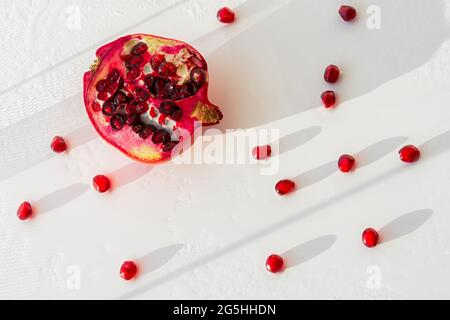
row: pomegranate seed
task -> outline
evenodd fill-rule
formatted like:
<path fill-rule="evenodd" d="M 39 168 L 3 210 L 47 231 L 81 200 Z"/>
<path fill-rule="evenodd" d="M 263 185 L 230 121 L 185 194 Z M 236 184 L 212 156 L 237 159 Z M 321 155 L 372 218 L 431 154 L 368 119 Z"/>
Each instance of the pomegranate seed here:
<path fill-rule="evenodd" d="M 136 113 L 136 106 L 131 104 L 127 104 L 125 107 L 125 112 L 127 115 L 131 115 Z"/>
<path fill-rule="evenodd" d="M 150 94 L 146 89 L 142 88 L 136 88 L 136 90 L 135 92 L 137 97 L 137 101 L 145 101 L 149 99 L 150 98 Z"/>
<path fill-rule="evenodd" d="M 101 106 L 97 101 L 93 101 L 91 105 L 91 108 L 93 112 L 97 112 L 101 110 Z"/>
<path fill-rule="evenodd" d="M 147 103 L 146 102 L 142 102 L 138 104 L 135 109 L 137 114 L 142 114 L 148 111 L 149 107 Z"/>
<path fill-rule="evenodd" d="M 204 83 L 206 79 L 206 74 L 204 70 L 200 68 L 196 67 L 191 71 L 190 76 L 191 80 L 197 87 L 201 87 Z"/>
<path fill-rule="evenodd" d="M 30 203 L 28 202 L 23 202 L 19 207 L 17 211 L 17 217 L 21 220 L 25 220 L 31 217 L 32 213 L 32 208 Z"/>
<path fill-rule="evenodd" d="M 124 125 L 124 121 L 122 117 L 119 115 L 113 115 L 110 121 L 110 125 L 113 130 L 114 131 L 118 131 L 122 129 Z"/>
<path fill-rule="evenodd" d="M 271 147 L 270 145 L 266 145 L 262 146 L 258 146 L 254 147 L 252 151 L 252 155 L 255 159 L 260 160 L 266 159 L 270 157 L 272 152 Z"/>
<path fill-rule="evenodd" d="M 356 17 L 357 13 L 356 9 L 354 7 L 346 5 L 342 5 L 339 9 L 339 13 L 343 20 L 346 21 L 350 21 L 354 19 Z"/>
<path fill-rule="evenodd" d="M 137 273 L 138 269 L 136 263 L 133 261 L 124 261 L 120 269 L 120 277 L 128 281 L 134 279 Z"/>
<path fill-rule="evenodd" d="M 149 113 L 150 117 L 154 118 L 158 116 L 157 115 L 155 107 L 151 107 L 150 111 Z"/>
<path fill-rule="evenodd" d="M 106 101 L 108 97 L 108 93 L 106 92 L 99 92 L 97 96 L 99 100 Z"/>
<path fill-rule="evenodd" d="M 139 78 L 139 77 L 141 74 L 141 70 L 138 68 L 132 68 L 134 69 L 130 69 L 127 74 L 127 79 L 131 80 L 135 80 L 135 79 Z"/>
<path fill-rule="evenodd" d="M 292 181 L 287 179 L 283 179 L 285 180 L 281 180 L 275 185 L 275 189 L 276 191 L 279 195 L 284 195 L 289 193 L 293 191 L 295 188 L 295 182 Z"/>
<path fill-rule="evenodd" d="M 177 68 L 173 63 L 167 62 L 162 62 L 158 68 L 158 72 L 161 76 L 165 77 L 172 76 L 176 74 Z"/>
<path fill-rule="evenodd" d="M 141 56 L 137 55 L 133 55 L 129 57 L 129 58 L 126 62 L 126 67 L 130 69 L 139 68 L 143 62 L 143 58 Z"/>
<path fill-rule="evenodd" d="M 67 148 L 67 146 L 64 139 L 63 138 L 59 136 L 55 136 L 52 141 L 51 144 L 51 148 L 54 152 L 59 153 L 64 152 Z"/>
<path fill-rule="evenodd" d="M 273 254 L 269 256 L 266 261 L 266 268 L 269 272 L 276 273 L 282 271 L 284 264 L 283 258 L 281 256 L 274 254 Z"/>
<path fill-rule="evenodd" d="M 329 83 L 334 83 L 338 80 L 340 73 L 340 72 L 339 68 L 335 65 L 329 65 L 326 69 L 324 73 L 324 80 Z"/>
<path fill-rule="evenodd" d="M 107 79 L 109 83 L 113 83 L 117 82 L 117 81 L 120 77 L 120 73 L 117 69 L 113 69 L 107 77 Z"/>
<path fill-rule="evenodd" d="M 148 138 L 156 129 L 154 126 L 149 125 L 144 127 L 143 127 L 139 133 L 139 136 L 144 140 Z"/>
<path fill-rule="evenodd" d="M 131 49 L 132 54 L 137 55 L 141 55 L 147 51 L 148 50 L 148 46 L 144 43 L 142 42 L 140 42 L 134 46 L 132 50 Z"/>
<path fill-rule="evenodd" d="M 165 121 L 167 116 L 163 114 L 160 114 L 159 118 L 158 119 L 159 124 L 163 126 L 165 125 Z"/>
<path fill-rule="evenodd" d="M 153 56 L 151 60 L 151 65 L 153 70 L 157 71 L 160 65 L 164 62 L 165 62 L 165 58 L 164 55 L 160 54 L 157 54 Z"/>
<path fill-rule="evenodd" d="M 416 147 L 412 145 L 407 145 L 400 149 L 399 153 L 401 161 L 408 163 L 416 162 L 420 157 L 420 150 Z"/>
<path fill-rule="evenodd" d="M 373 247 L 374 247 L 378 244 L 379 236 L 377 232 L 377 231 L 372 228 L 368 228 L 364 230 L 362 234 L 362 240 L 364 245 L 370 248 Z"/>
<path fill-rule="evenodd" d="M 321 97 L 324 107 L 328 109 L 333 107 L 335 104 L 336 100 L 336 96 L 334 91 L 328 90 L 322 93 Z"/>
<path fill-rule="evenodd" d="M 102 112 L 105 116 L 109 116 L 108 117 L 113 115 L 116 109 L 116 106 L 110 101 L 105 101 L 102 108 Z"/>
<path fill-rule="evenodd" d="M 110 181 L 106 176 L 102 175 L 98 175 L 93 178 L 93 185 L 96 190 L 101 193 L 103 193 L 109 190 L 110 188 Z"/>
<path fill-rule="evenodd" d="M 227 24 L 230 23 L 234 22 L 235 18 L 235 14 L 231 9 L 227 7 L 222 7 L 224 8 L 219 9 L 217 13 L 217 18 L 219 21 L 219 22 Z"/>
<path fill-rule="evenodd" d="M 148 75 L 144 78 L 145 85 L 146 84 L 149 89 L 151 88 L 155 80 L 154 76 Z"/>
<path fill-rule="evenodd" d="M 145 127 L 141 124 L 137 124 L 132 127 L 133 132 L 138 133 L 140 133 L 144 128 Z"/>
<path fill-rule="evenodd" d="M 128 115 L 125 122 L 128 126 L 132 126 L 139 123 L 140 121 L 140 117 L 136 114 L 131 114 L 133 115 Z"/>
<path fill-rule="evenodd" d="M 96 85 L 96 90 L 99 92 L 104 92 L 108 90 L 109 88 L 108 82 L 104 79 L 99 81 L 98 81 Z"/>
<path fill-rule="evenodd" d="M 152 142 L 156 144 L 162 143 L 164 144 L 170 141 L 171 138 L 169 133 L 166 131 L 162 129 L 160 129 L 155 132 L 152 138 Z"/>
<path fill-rule="evenodd" d="M 355 163 L 355 159 L 353 156 L 345 154 L 340 157 L 338 161 L 338 167 L 341 172 L 343 172 L 347 173 L 347 172 L 351 171 Z"/>
<path fill-rule="evenodd" d="M 181 120 L 183 114 L 181 109 L 179 110 L 178 110 L 173 113 L 169 117 L 173 120 L 177 122 Z"/>

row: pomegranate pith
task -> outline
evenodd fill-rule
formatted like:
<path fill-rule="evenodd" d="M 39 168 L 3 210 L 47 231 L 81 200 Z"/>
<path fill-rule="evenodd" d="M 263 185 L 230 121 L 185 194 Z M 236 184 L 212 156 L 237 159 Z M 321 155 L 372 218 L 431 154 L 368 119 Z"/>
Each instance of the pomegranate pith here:
<path fill-rule="evenodd" d="M 21 220 L 25 220 L 31 217 L 32 213 L 32 208 L 30 203 L 26 201 L 19 206 L 19 207 L 17 211 L 17 217 Z"/>
<path fill-rule="evenodd" d="M 355 8 L 351 6 L 346 5 L 342 5 L 339 9 L 339 15 L 341 16 L 344 21 L 350 21 L 354 20 L 357 15 L 357 12 Z"/>
<path fill-rule="evenodd" d="M 169 160 L 172 156 L 171 150 L 172 146 L 178 144 L 182 135 L 190 134 L 191 138 L 184 139 L 183 143 L 189 145 L 193 142 L 195 122 L 199 122 L 204 125 L 212 125 L 218 123 L 223 117 L 218 107 L 208 101 L 208 73 L 206 61 L 196 49 L 181 41 L 143 34 L 136 34 L 123 37 L 103 46 L 97 50 L 97 60 L 84 76 L 84 99 L 89 118 L 102 138 L 128 156 L 133 159 L 148 163 L 157 163 Z M 160 110 L 161 102 L 172 102 L 176 107 L 165 113 Z M 160 130 L 166 133 L 162 137 L 151 138 L 155 134 L 161 135 Z"/>
<path fill-rule="evenodd" d="M 408 145 L 403 147 L 399 150 L 399 155 L 401 160 L 404 162 L 409 163 L 416 162 L 420 157 L 420 150 L 416 147 L 412 145 Z"/>
<path fill-rule="evenodd" d="M 378 232 L 374 229 L 372 228 L 368 228 L 364 230 L 362 234 L 362 238 L 363 244 L 367 247 L 371 248 L 376 246 L 378 244 L 379 238 Z"/>
<path fill-rule="evenodd" d="M 266 159 L 270 157 L 271 157 L 272 150 L 270 145 L 266 145 L 262 146 L 258 146 L 254 147 L 252 151 L 252 155 L 255 159 L 260 160 Z"/>
<path fill-rule="evenodd" d="M 51 148 L 54 152 L 59 153 L 60 153 L 64 152 L 67 148 L 66 142 L 65 141 L 62 137 L 58 136 L 55 136 L 52 140 L 51 144 Z"/>
<path fill-rule="evenodd" d="M 283 258 L 280 256 L 276 254 L 273 254 L 269 256 L 266 261 L 266 268 L 269 272 L 276 273 L 277 273 L 283 270 L 284 262 Z"/>
<path fill-rule="evenodd" d="M 120 275 L 123 279 L 128 281 L 133 279 L 136 277 L 138 269 L 136 263 L 133 261 L 125 261 L 121 266 L 120 271 Z"/>
<path fill-rule="evenodd" d="M 339 79 L 340 73 L 340 69 L 335 65 L 330 65 L 325 69 L 324 76 L 324 80 L 329 83 L 335 83 Z"/>
<path fill-rule="evenodd" d="M 93 185 L 96 190 L 101 193 L 103 193 L 109 190 L 111 185 L 110 182 L 109 178 L 104 175 L 98 175 L 93 178 Z"/>
<path fill-rule="evenodd" d="M 235 14 L 234 11 L 227 7 L 222 7 L 224 8 L 219 9 L 217 13 L 217 18 L 219 21 L 219 22 L 227 24 L 230 23 L 234 22 L 235 18 Z"/>
<path fill-rule="evenodd" d="M 280 180 L 275 186 L 275 188 L 276 192 L 280 195 L 285 195 L 293 191 L 295 191 L 294 190 L 296 186 L 295 182 L 292 181 L 288 179 L 283 179 L 285 180 Z"/>
<path fill-rule="evenodd" d="M 355 163 L 355 159 L 353 156 L 346 154 L 340 157 L 338 161 L 338 167 L 340 171 L 346 173 L 350 172 L 353 168 Z"/>

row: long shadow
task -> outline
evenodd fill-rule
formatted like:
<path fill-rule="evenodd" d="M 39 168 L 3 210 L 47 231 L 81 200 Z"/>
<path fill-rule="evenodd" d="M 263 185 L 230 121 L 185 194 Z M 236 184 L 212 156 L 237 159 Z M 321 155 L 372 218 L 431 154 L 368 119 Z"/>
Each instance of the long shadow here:
<path fill-rule="evenodd" d="M 117 188 L 125 186 L 133 182 L 142 177 L 149 172 L 155 167 L 155 166 L 147 164 L 134 162 L 124 166 L 112 172 L 108 176 L 110 177 L 112 188 Z"/>
<path fill-rule="evenodd" d="M 404 142 L 407 140 L 407 137 L 398 136 L 400 137 L 395 137 L 384 139 L 365 148 L 356 154 L 357 166 L 360 168 L 367 166 L 379 160 L 394 150 Z M 294 180 L 302 189 L 317 183 L 327 178 L 338 171 L 337 166 L 337 159 L 314 168 L 295 177 Z"/>
<path fill-rule="evenodd" d="M 399 217 L 390 222 L 379 230 L 380 237 L 381 243 L 385 243 L 399 238 L 409 234 L 415 231 L 421 227 L 433 214 L 433 210 L 429 209 L 423 209 L 410 212 Z"/>
<path fill-rule="evenodd" d="M 295 0 L 287 3 L 274 12 L 239 33 L 221 29 L 214 31 L 197 41 L 207 47 L 209 39 L 219 38 L 222 44 L 215 45 L 207 57 L 211 72 L 210 99 L 227 111 L 219 127 L 223 131 L 230 128 L 250 128 L 297 114 L 320 106 L 319 93 L 329 86 L 322 81 L 323 70 L 330 62 L 339 65 L 343 72 L 341 80 L 336 86 L 341 104 L 372 91 L 381 85 L 423 65 L 449 36 L 449 31 L 445 17 L 445 5 L 444 1 L 402 0 L 358 0 L 359 19 L 351 24 L 343 23 L 336 11 L 342 1 Z M 369 29 L 366 24 L 368 6 L 378 6 L 381 11 L 381 28 L 377 30 Z M 244 11 L 261 10 L 263 0 L 248 0 L 241 6 Z M 241 22 L 245 22 L 246 16 L 240 16 Z M 293 45 L 299 42 L 303 45 Z"/>
<path fill-rule="evenodd" d="M 36 201 L 34 205 L 36 208 L 37 214 L 40 215 L 45 214 L 53 210 L 63 206 L 72 201 L 83 195 L 89 189 L 89 185 L 81 183 L 76 183 L 64 188 L 58 190 L 51 193 Z"/>
<path fill-rule="evenodd" d="M 38 72 L 27 78 L 23 80 L 0 91 L 0 96 L 25 84 L 43 75 L 48 72 L 53 70 L 61 66 L 82 55 L 90 52 L 96 49 L 102 45 L 119 37 L 122 36 L 131 30 L 132 30 L 151 19 L 155 18 L 173 9 L 178 6 L 182 3 L 188 0 L 179 0 L 161 10 L 160 11 L 150 15 L 145 18 L 138 21 L 115 33 L 108 37 L 103 39 L 80 51 L 75 54 L 68 57 L 62 60 L 55 64 L 50 67 Z"/>
<path fill-rule="evenodd" d="M 336 241 L 336 235 L 326 235 L 314 239 L 301 244 L 285 252 L 281 255 L 284 259 L 286 263 L 285 268 L 289 269 L 304 263 L 310 260 L 326 251 L 332 247 Z"/>
<path fill-rule="evenodd" d="M 293 150 L 311 140 L 318 135 L 319 135 L 322 130 L 320 126 L 314 126 L 304 129 L 300 130 L 287 135 L 283 137 L 278 140 L 278 144 L 279 154 L 286 153 Z"/>
<path fill-rule="evenodd" d="M 186 246 L 183 244 L 173 244 L 175 245 L 170 245 L 156 250 L 149 253 L 137 259 L 140 266 L 141 273 L 146 274 L 150 273 L 160 268 L 170 261 L 177 253 Z"/>
<path fill-rule="evenodd" d="M 370 188 L 406 170 L 411 170 L 415 166 L 406 166 L 400 164 L 385 172 L 343 192 L 337 194 L 331 197 L 326 200 L 294 214 L 268 227 L 259 230 L 232 243 L 213 253 L 207 255 L 177 269 L 159 278 L 149 282 L 120 296 L 119 299 L 129 299 L 180 276 L 194 269 L 221 257 L 250 243 L 260 239 L 271 233 L 291 225 L 308 216 L 347 199 L 348 196 L 353 196 Z M 421 161 L 426 161 L 427 158 L 431 158 L 445 152 L 450 151 L 450 144 L 444 140 L 450 138 L 450 130 L 449 130 L 429 140 L 421 145 L 421 148 L 428 151 Z"/>

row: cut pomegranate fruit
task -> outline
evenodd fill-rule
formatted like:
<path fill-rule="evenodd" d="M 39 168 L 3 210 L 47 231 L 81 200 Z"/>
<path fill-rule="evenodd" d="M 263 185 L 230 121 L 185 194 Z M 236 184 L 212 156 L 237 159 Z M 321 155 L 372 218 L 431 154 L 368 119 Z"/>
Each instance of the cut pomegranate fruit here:
<path fill-rule="evenodd" d="M 258 146 L 254 147 L 252 151 L 252 155 L 255 159 L 260 160 L 266 159 L 270 157 L 272 152 L 271 147 L 270 145 L 266 145 L 262 146 Z"/>
<path fill-rule="evenodd" d="M 285 195 L 291 192 L 295 189 L 295 182 L 292 181 L 287 179 L 285 179 L 280 181 L 275 185 L 275 189 L 276 191 L 279 195 Z"/>
<path fill-rule="evenodd" d="M 377 231 L 372 228 L 368 228 L 364 230 L 362 234 L 362 240 L 364 245 L 370 248 L 373 247 L 374 247 L 378 244 L 379 236 Z"/>
<path fill-rule="evenodd" d="M 189 145 L 193 143 L 194 130 L 196 120 L 203 125 L 215 125 L 222 119 L 222 114 L 217 106 L 210 103 L 208 99 L 208 74 L 206 62 L 199 52 L 185 42 L 143 34 L 136 34 L 123 37 L 99 48 L 96 53 L 98 59 L 84 75 L 84 100 L 90 120 L 102 138 L 128 156 L 136 160 L 148 163 L 156 163 L 168 160 L 172 157 L 173 147 L 181 141 Z"/>
<path fill-rule="evenodd" d="M 334 91 L 328 90 L 322 93 L 321 97 L 324 107 L 328 109 L 334 107 L 336 100 L 336 96 Z"/>
<path fill-rule="evenodd" d="M 102 175 L 98 175 L 93 178 L 93 185 L 96 190 L 101 193 L 103 193 L 109 190 L 110 188 L 110 181 L 106 176 Z"/>
<path fill-rule="evenodd" d="M 416 147 L 412 145 L 408 145 L 406 146 L 405 146 L 399 150 L 400 159 L 404 162 L 409 163 L 416 162 L 420 157 L 420 150 Z"/>
<path fill-rule="evenodd" d="M 283 270 L 284 262 L 283 258 L 280 256 L 276 254 L 273 254 L 269 256 L 266 261 L 266 268 L 269 272 L 276 273 L 277 273 Z"/>
<path fill-rule="evenodd" d="M 136 277 L 138 270 L 136 263 L 133 261 L 125 261 L 121 266 L 120 271 L 120 275 L 123 279 L 128 281 L 133 279 Z"/>
<path fill-rule="evenodd" d="M 55 136 L 52 141 L 51 144 L 51 148 L 54 152 L 59 153 L 64 152 L 67 148 L 67 146 L 65 141 L 62 137 L 58 136 Z"/>
<path fill-rule="evenodd" d="M 340 157 L 338 161 L 338 167 L 340 171 L 345 173 L 350 172 L 353 168 L 355 163 L 355 159 L 353 156 L 345 154 Z"/>
<path fill-rule="evenodd" d="M 217 13 L 217 18 L 219 21 L 219 22 L 227 24 L 234 22 L 235 18 L 235 14 L 231 9 L 227 7 L 222 7 L 224 8 L 219 9 Z"/>
<path fill-rule="evenodd" d="M 340 75 L 340 71 L 338 67 L 335 65 L 330 65 L 325 69 L 324 76 L 324 80 L 329 83 L 336 83 Z"/>
<path fill-rule="evenodd" d="M 19 207 L 17 211 L 17 217 L 21 220 L 25 220 L 31 217 L 32 213 L 32 208 L 30 203 L 25 201 Z"/>
<path fill-rule="evenodd" d="M 346 21 L 351 21 L 356 18 L 357 13 L 356 9 L 354 7 L 346 5 L 342 5 L 339 9 L 339 14 L 345 22 Z"/>

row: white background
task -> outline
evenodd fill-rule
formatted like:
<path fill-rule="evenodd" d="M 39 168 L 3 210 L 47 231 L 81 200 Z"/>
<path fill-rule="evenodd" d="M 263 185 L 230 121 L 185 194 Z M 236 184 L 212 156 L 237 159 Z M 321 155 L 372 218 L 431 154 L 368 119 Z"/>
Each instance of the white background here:
<path fill-rule="evenodd" d="M 255 0 L 217 1 L 205 0 L 1 1 L 0 19 L 0 298 L 84 298 L 215 299 L 382 298 L 450 298 L 450 153 L 450 57 L 448 0 L 396 0 L 346 1 L 358 7 L 359 17 L 353 24 L 344 23 L 336 13 L 341 0 Z M 87 119 L 82 100 L 82 75 L 92 61 L 97 47 L 122 35 L 141 32 L 185 40 L 201 50 L 210 65 L 210 100 L 221 106 L 225 117 L 218 129 L 274 128 L 281 131 L 279 169 L 273 176 L 261 175 L 259 165 L 178 165 L 171 163 L 152 167 L 132 162 L 96 136 Z M 423 154 L 419 163 L 407 166 L 399 161 L 397 150 L 407 142 L 420 146 Z M 118 273 L 123 259 L 137 259 L 142 271 L 132 283 L 123 282 Z M 359 167 L 348 176 L 336 172 L 336 159 L 343 153 L 356 154 Z M 288 267 L 282 274 L 269 274 L 264 267 L 266 257 L 273 252 L 284 255 Z M 360 234 L 367 225 L 381 230 L 382 244 L 371 250 L 361 244 Z M 281 198 L 273 191 L 276 180 L 293 177 L 300 187 L 289 197 Z M 92 190 L 91 178 L 100 172 L 111 176 L 114 187 L 107 195 Z M 235 8 L 239 19 L 229 27 L 219 24 L 214 15 L 223 4 Z M 344 71 L 340 82 L 333 87 L 323 83 L 323 69 L 332 62 Z M 327 112 L 320 105 L 320 93 L 331 87 L 339 93 L 339 106 Z M 52 136 L 65 135 L 71 148 L 67 154 L 55 155 L 48 149 Z M 16 218 L 16 207 L 26 199 L 37 209 L 33 219 L 23 223 Z M 372 29 L 368 10 L 380 10 L 381 29 Z"/>

